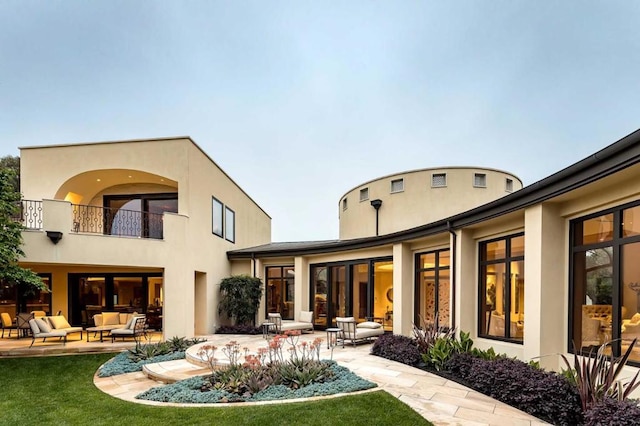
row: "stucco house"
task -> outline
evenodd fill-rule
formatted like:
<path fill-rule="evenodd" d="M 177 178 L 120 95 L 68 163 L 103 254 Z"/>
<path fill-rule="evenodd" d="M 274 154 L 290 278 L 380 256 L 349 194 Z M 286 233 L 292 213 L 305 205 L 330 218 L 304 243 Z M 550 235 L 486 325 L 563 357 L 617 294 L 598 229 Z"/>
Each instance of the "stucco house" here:
<path fill-rule="evenodd" d="M 301 311 L 313 310 L 316 329 L 330 327 L 339 315 L 380 322 L 386 330 L 410 336 L 412 324 L 428 321 L 470 332 L 475 344 L 524 359 L 573 351 L 573 345 L 585 352 L 602 342 L 617 338 L 612 351 L 618 355 L 640 331 L 640 194 L 640 130 L 524 189 L 519 178 L 507 172 L 485 168 L 449 167 L 407 171 L 359 184 L 338 198 L 340 239 L 325 241 L 271 243 L 269 216 L 189 138 L 177 138 L 21 148 L 22 180 L 25 251 L 23 265 L 33 269 L 52 285 L 50 309 L 66 312 L 75 324 L 84 322 L 91 309 L 154 309 L 161 304 L 164 336 L 212 333 L 220 321 L 217 314 L 217 284 L 226 275 L 244 273 L 260 277 L 266 285 L 258 323 L 270 312 L 280 312 L 283 318 L 297 319 Z M 542 365 L 557 369 L 559 357 L 542 357 Z M 640 351 L 630 361 L 640 367 Z"/>

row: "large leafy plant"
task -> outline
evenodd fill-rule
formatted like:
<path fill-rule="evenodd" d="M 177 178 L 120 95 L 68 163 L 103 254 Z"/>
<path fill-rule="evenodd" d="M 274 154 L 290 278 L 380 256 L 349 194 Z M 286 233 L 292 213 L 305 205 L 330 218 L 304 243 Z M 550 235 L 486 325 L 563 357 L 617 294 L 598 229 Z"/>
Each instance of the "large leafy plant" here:
<path fill-rule="evenodd" d="M 220 290 L 221 297 L 218 309 L 219 313 L 223 313 L 237 324 L 243 325 L 254 324 L 260 301 L 262 295 L 263 285 L 260 279 L 246 275 L 237 275 L 226 278 L 221 281 Z"/>

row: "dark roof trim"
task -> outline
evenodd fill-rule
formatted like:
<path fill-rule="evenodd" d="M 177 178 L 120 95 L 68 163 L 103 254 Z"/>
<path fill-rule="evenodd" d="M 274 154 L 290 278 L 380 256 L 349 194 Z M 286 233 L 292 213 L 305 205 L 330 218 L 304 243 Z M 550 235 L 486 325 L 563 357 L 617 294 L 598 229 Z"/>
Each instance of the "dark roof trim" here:
<path fill-rule="evenodd" d="M 340 240 L 321 245 L 305 246 L 297 245 L 289 249 L 285 248 L 264 246 L 236 251 L 227 252 L 228 259 L 243 259 L 255 257 L 278 257 L 317 254 L 382 246 L 443 233 L 451 229 L 458 229 L 507 214 L 528 207 L 574 190 L 620 171 L 640 162 L 640 130 L 636 130 L 613 144 L 578 162 L 522 189 L 496 200 L 478 207 L 436 222 L 386 235 L 349 240 Z"/>

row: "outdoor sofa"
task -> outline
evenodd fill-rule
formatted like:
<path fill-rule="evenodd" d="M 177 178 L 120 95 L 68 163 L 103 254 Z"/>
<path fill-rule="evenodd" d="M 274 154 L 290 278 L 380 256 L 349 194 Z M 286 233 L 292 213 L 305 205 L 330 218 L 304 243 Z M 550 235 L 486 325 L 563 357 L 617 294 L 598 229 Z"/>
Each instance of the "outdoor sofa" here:
<path fill-rule="evenodd" d="M 80 333 L 80 340 L 82 340 L 82 335 L 83 331 L 82 327 L 74 327 L 70 326 L 65 317 L 61 315 L 54 316 L 33 318 L 29 320 L 29 326 L 31 330 L 32 340 L 30 347 L 32 346 L 37 338 L 43 338 L 43 342 L 45 342 L 47 337 L 57 337 L 63 339 L 63 345 L 66 343 L 68 335 L 74 333 Z"/>

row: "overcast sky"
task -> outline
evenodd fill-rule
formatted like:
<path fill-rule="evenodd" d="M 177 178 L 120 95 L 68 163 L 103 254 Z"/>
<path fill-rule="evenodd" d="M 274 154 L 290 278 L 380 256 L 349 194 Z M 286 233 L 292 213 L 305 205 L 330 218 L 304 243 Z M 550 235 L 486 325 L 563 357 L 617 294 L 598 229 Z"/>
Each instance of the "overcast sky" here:
<path fill-rule="evenodd" d="M 451 165 L 493 167 L 515 173 L 526 186 L 590 155 L 640 127 L 640 2 L 592 1 L 287 1 L 16 1 L 0 0 L 0 155 L 17 155 L 20 146 L 190 135 L 271 217 L 274 242 L 338 238 L 338 203 L 344 192 L 370 179 L 404 170 Z"/>

